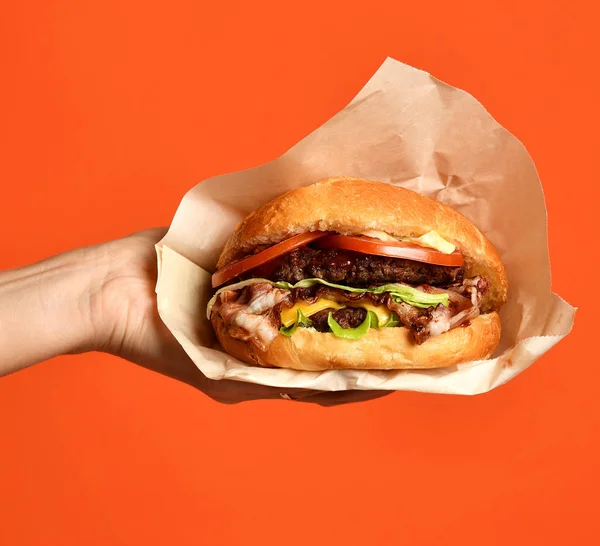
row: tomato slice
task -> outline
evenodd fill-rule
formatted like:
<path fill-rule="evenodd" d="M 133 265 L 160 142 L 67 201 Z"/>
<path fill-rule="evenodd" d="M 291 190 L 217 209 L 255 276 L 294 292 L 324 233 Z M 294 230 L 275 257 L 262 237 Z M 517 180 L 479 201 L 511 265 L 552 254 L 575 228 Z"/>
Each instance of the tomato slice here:
<path fill-rule="evenodd" d="M 319 239 L 315 246 L 322 248 L 335 248 L 353 251 L 361 253 L 398 258 L 402 258 L 426 263 L 445 266 L 462 266 L 464 262 L 463 255 L 456 251 L 451 254 L 445 254 L 434 249 L 431 249 L 414 244 L 398 241 L 389 242 L 365 236 L 357 237 L 338 235 L 329 235 Z"/>
<path fill-rule="evenodd" d="M 256 254 L 249 256 L 231 264 L 213 274 L 211 278 L 213 289 L 244 273 L 261 265 L 279 256 L 287 253 L 299 247 L 329 235 L 332 232 L 316 231 L 301 234 L 290 238 L 280 243 L 274 245 Z"/>

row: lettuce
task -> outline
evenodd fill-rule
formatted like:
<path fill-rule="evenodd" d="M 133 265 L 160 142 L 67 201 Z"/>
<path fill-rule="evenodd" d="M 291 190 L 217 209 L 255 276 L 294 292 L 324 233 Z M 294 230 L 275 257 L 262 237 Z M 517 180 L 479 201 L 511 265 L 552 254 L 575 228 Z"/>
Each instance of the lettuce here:
<path fill-rule="evenodd" d="M 272 284 L 279 288 L 291 289 L 298 288 L 307 288 L 319 284 L 354 293 L 367 293 L 380 294 L 389 292 L 393 300 L 398 303 L 404 302 L 416 307 L 425 308 L 441 304 L 447 307 L 449 303 L 448 293 L 427 293 L 405 284 L 395 283 L 369 288 L 359 288 L 346 286 L 333 283 L 316 278 L 302 280 L 293 285 L 285 281 L 273 282 Z"/>
<path fill-rule="evenodd" d="M 366 293 L 381 294 L 389 291 L 391 298 L 397 303 L 404 302 L 415 307 L 423 308 L 434 307 L 441 304 L 447 307 L 449 303 L 448 293 L 427 293 L 405 284 L 395 283 L 369 288 L 359 288 L 346 286 L 328 282 L 322 279 L 315 278 L 302 280 L 294 284 L 283 281 L 274 282 L 266 279 L 256 278 L 252 278 L 220 288 L 213 296 L 210 300 L 207 306 L 207 316 L 210 320 L 211 311 L 218 295 L 222 292 L 228 290 L 237 290 L 252 284 L 265 282 L 282 289 L 307 288 L 319 284 L 354 293 Z"/>
<path fill-rule="evenodd" d="M 376 314 L 369 310 L 364 320 L 357 328 L 342 328 L 333 318 L 333 313 L 329 313 L 327 321 L 333 335 L 340 338 L 352 340 L 357 340 L 363 337 L 371 327 L 378 328 L 378 320 Z"/>

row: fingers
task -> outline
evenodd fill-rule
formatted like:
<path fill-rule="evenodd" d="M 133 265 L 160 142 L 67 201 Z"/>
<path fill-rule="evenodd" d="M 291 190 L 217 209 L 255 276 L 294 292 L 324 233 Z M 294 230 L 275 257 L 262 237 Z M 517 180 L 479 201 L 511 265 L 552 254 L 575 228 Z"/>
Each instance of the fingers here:
<path fill-rule="evenodd" d="M 282 400 L 286 399 L 291 400 L 302 399 L 315 393 L 314 391 L 306 389 L 292 389 L 292 394 L 288 394 L 290 390 L 285 391 L 280 388 L 258 385 L 244 382 L 229 380 L 210 380 L 203 376 L 202 380 L 197 382 L 196 386 L 215 401 L 228 404 L 233 404 L 255 400 Z"/>
<path fill-rule="evenodd" d="M 131 359 L 147 367 L 193 386 L 217 402 L 225 404 L 234 404 L 256 400 L 266 400 L 293 401 L 318 404 L 325 407 L 367 401 L 388 395 L 391 391 L 338 391 L 330 392 L 316 391 L 312 389 L 287 389 L 231 380 L 212 380 L 207 378 L 196 366 L 183 351 L 179 345 L 173 347 L 158 360 L 147 356 L 141 362 L 137 359 Z"/>
<path fill-rule="evenodd" d="M 274 400 L 313 403 L 325 407 L 362 402 L 379 398 L 391 394 L 392 391 L 342 391 L 326 392 L 309 389 L 285 389 L 229 380 L 210 380 L 203 376 L 204 380 L 197 382 L 196 386 L 214 400 L 223 403 L 232 404 L 254 400 Z"/>
<path fill-rule="evenodd" d="M 143 359 L 136 361 L 144 366 L 189 384 L 200 390 L 215 401 L 226 404 L 234 404 L 256 400 L 264 400 L 295 401 L 318 404 L 325 407 L 366 401 L 382 397 L 390 393 L 390 391 L 335 391 L 331 392 L 317 391 L 313 389 L 293 389 L 260 385 L 241 381 L 227 380 L 212 380 L 206 377 L 197 367 L 162 323 L 156 327 L 160 331 L 162 340 L 160 347 L 152 347 L 152 338 L 142 345 L 147 349 L 151 349 L 151 354 L 146 352 Z"/>
<path fill-rule="evenodd" d="M 279 400 L 280 402 L 291 401 L 317 404 L 324 407 L 368 401 L 388 395 L 392 391 L 338 391 L 330 392 L 316 391 L 312 389 L 288 389 L 259 385 L 240 381 L 228 380 L 212 380 L 207 378 L 193 363 L 189 358 L 185 358 L 186 362 L 181 359 L 177 368 L 180 374 L 178 378 L 171 369 L 167 374 L 185 382 L 195 387 L 217 402 L 227 404 L 236 404 L 256 400 Z M 181 373 L 184 369 L 188 370 L 185 375 Z"/>
<path fill-rule="evenodd" d="M 389 395 L 392 391 L 363 391 L 354 390 L 350 391 L 335 391 L 331 392 L 313 391 L 309 394 L 296 398 L 292 397 L 291 399 L 301 402 L 314 403 L 324 407 L 327 407 L 346 404 L 362 402 L 379 398 Z"/>

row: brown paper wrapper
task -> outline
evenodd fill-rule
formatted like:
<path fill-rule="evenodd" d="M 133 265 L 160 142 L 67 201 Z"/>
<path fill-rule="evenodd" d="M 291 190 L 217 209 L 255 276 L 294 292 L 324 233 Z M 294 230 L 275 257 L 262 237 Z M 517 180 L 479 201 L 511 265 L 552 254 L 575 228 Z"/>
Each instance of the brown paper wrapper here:
<path fill-rule="evenodd" d="M 156 290 L 159 315 L 199 369 L 210 379 L 231 379 L 284 388 L 306 388 L 327 391 L 355 389 L 405 390 L 437 393 L 476 394 L 491 390 L 518 375 L 566 335 L 572 328 L 575 309 L 551 291 L 551 277 L 547 241 L 547 219 L 542 188 L 533 161 L 522 144 L 492 118 L 482 105 L 468 93 L 448 85 L 422 71 L 389 58 L 347 107 L 279 158 L 258 168 L 211 178 L 192 188 L 183 198 L 168 233 L 157 246 L 159 277 Z M 242 363 L 220 350 L 206 316 L 206 305 L 213 292 L 209 281 L 222 247 L 239 222 L 254 209 L 284 192 L 332 176 L 353 176 L 403 186 L 454 207 L 474 222 L 498 249 L 509 278 L 508 303 L 501 309 L 502 339 L 493 358 L 436 370 L 414 371 L 374 371 L 334 370 L 315 372 L 260 368 Z"/>

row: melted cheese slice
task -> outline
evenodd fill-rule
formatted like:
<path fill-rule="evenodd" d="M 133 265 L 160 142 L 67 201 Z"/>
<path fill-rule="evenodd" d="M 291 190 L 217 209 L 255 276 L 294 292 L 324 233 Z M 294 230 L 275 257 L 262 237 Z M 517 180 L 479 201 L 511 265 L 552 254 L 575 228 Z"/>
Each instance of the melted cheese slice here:
<path fill-rule="evenodd" d="M 380 327 L 389 320 L 390 314 L 389 310 L 383 306 L 377 306 L 369 302 L 351 302 L 347 305 L 342 305 L 332 300 L 326 299 L 320 299 L 313 304 L 298 302 L 293 307 L 281 310 L 281 321 L 283 326 L 288 327 L 292 325 L 296 322 L 298 308 L 307 318 L 321 311 L 329 308 L 337 310 L 346 307 L 362 308 L 368 311 L 372 311 L 377 315 Z"/>

